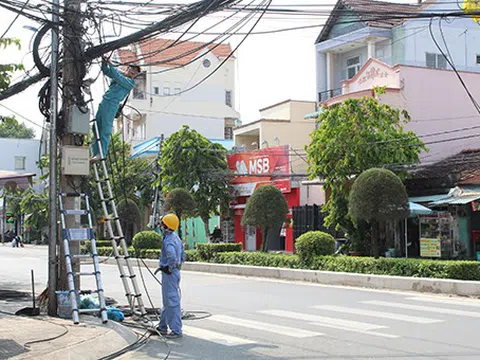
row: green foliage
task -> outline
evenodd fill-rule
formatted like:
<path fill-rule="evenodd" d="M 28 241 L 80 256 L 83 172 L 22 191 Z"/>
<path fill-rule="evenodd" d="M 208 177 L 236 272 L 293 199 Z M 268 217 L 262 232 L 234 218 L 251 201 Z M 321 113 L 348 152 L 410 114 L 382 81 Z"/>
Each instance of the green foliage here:
<path fill-rule="evenodd" d="M 384 244 L 379 242 L 379 227 L 385 225 L 385 222 L 403 219 L 409 215 L 408 196 L 405 187 L 400 179 L 390 170 L 374 168 L 364 172 L 355 180 L 350 193 L 349 206 L 349 210 L 354 219 L 358 221 L 365 220 L 371 224 L 372 236 L 372 254 L 378 257 L 380 250 Z"/>
<path fill-rule="evenodd" d="M 369 257 L 328 256 L 327 256 L 325 257 L 318 257 L 314 259 L 311 269 L 319 270 L 382 275 L 433 278 L 467 280 L 480 281 L 480 263 L 473 261 L 455 261 L 433 260 L 410 259 L 394 258 L 381 258 L 377 259 Z"/>
<path fill-rule="evenodd" d="M 22 199 L 20 202 L 20 208 L 25 217 L 25 225 L 31 227 L 35 229 L 40 230 L 48 225 L 49 214 L 48 211 L 48 194 L 44 193 L 39 193 L 33 190 L 33 188 L 28 188 L 23 192 Z"/>
<path fill-rule="evenodd" d="M 214 257 L 216 253 L 227 252 L 242 251 L 242 243 L 200 243 L 196 245 L 196 249 L 198 253 L 200 259 L 204 261 L 210 261 Z"/>
<path fill-rule="evenodd" d="M 329 234 L 319 231 L 310 231 L 303 234 L 295 241 L 295 245 L 296 251 L 301 261 L 305 263 L 310 263 L 315 256 L 328 255 L 332 255 L 335 251 L 335 241 L 333 237 Z"/>
<path fill-rule="evenodd" d="M 160 159 L 161 171 L 159 178 L 162 182 L 163 190 L 167 193 L 175 188 L 184 188 L 191 192 L 196 203 L 198 215 L 202 218 L 207 233 L 209 233 L 208 222 L 211 215 L 219 213 L 219 209 L 224 209 L 230 200 L 229 179 L 228 180 L 229 170 L 227 162 L 227 150 L 220 145 L 211 142 L 196 131 L 191 129 L 187 126 L 183 126 L 180 130 L 170 136 L 163 144 Z"/>
<path fill-rule="evenodd" d="M 359 99 L 349 99 L 339 104 L 323 108 L 318 120 L 318 128 L 311 133 L 312 142 L 306 148 L 311 176 L 325 179 L 325 189 L 332 193 L 323 209 L 329 213 L 325 220 L 327 227 L 334 225 L 340 226 L 349 233 L 355 230 L 348 214 L 348 207 L 349 181 L 369 168 L 397 164 L 414 164 L 418 162 L 420 151 L 427 149 L 413 131 L 404 131 L 404 126 L 409 120 L 408 113 L 379 102 L 378 98 L 363 98 Z"/>
<path fill-rule="evenodd" d="M 297 255 L 277 254 L 258 252 L 226 252 L 224 253 L 217 253 L 212 262 L 227 264 L 234 264 L 254 266 L 276 267 L 283 268 L 291 268 L 296 269 L 301 268 L 301 263 Z"/>
<path fill-rule="evenodd" d="M 283 254 L 275 254 L 256 252 L 225 252 L 221 253 L 217 253 L 211 261 L 215 263 L 287 268 L 340 272 L 411 277 L 454 279 L 461 280 L 480 281 L 480 262 L 472 261 L 456 261 L 434 260 L 411 259 L 395 258 L 381 258 L 377 259 L 370 257 L 328 256 L 321 256 L 315 257 L 310 265 L 302 263 L 297 255 Z"/>
<path fill-rule="evenodd" d="M 265 251 L 268 249 L 267 238 L 268 232 L 282 224 L 285 220 L 285 218 L 288 213 L 288 205 L 284 195 L 280 191 L 278 188 L 272 185 L 264 185 L 257 188 L 248 200 L 246 206 L 242 219 L 242 225 L 248 225 L 261 228 L 263 240 L 262 241 L 262 250 Z"/>
<path fill-rule="evenodd" d="M 129 199 L 125 201 L 122 197 L 117 206 L 117 208 L 118 214 L 121 220 L 127 223 L 136 223 L 140 222 L 140 211 L 137 204 L 133 200 Z"/>
<path fill-rule="evenodd" d="M 112 135 L 107 158 L 107 164 L 112 186 L 113 197 L 118 201 L 127 199 L 132 200 L 138 205 L 137 209 L 142 213 L 143 208 L 151 203 L 153 198 L 153 179 L 151 173 L 150 164 L 149 160 L 142 158 L 131 158 L 129 155 L 131 151 L 131 146 L 122 140 L 121 134 L 117 133 Z M 89 178 L 89 189 L 92 194 L 90 203 L 96 214 L 101 212 L 101 204 L 99 198 L 97 186 L 94 179 L 93 167 L 91 167 L 91 175 Z M 140 197 L 137 196 L 137 190 L 140 194 Z"/>
<path fill-rule="evenodd" d="M 360 219 L 369 221 L 374 220 L 380 221 L 397 220 L 406 218 L 409 214 L 408 197 L 405 187 L 401 180 L 390 170 L 373 168 L 362 173 L 355 181 L 350 192 L 349 209 L 355 219 Z"/>
<path fill-rule="evenodd" d="M 24 70 L 24 66 L 21 64 L 13 64 L 0 64 L 0 92 L 6 89 L 10 86 L 10 81 L 11 83 L 12 76 L 15 71 Z M 2 38 L 0 41 L 0 49 L 6 49 L 8 46 L 15 45 L 19 51 L 21 48 L 20 40 L 15 38 Z"/>
<path fill-rule="evenodd" d="M 186 254 L 185 261 L 192 262 L 197 262 L 201 261 L 201 259 L 197 250 L 185 250 L 185 256 Z"/>
<path fill-rule="evenodd" d="M 24 124 L 19 122 L 13 117 L 1 117 L 0 128 L 0 138 L 6 138 L 29 139 L 33 139 L 35 136 L 35 132 L 33 128 L 29 128 Z"/>
<path fill-rule="evenodd" d="M 162 245 L 162 238 L 159 234 L 154 231 L 143 231 L 136 234 L 133 239 L 133 247 L 137 253 L 144 249 L 161 249 Z"/>
<path fill-rule="evenodd" d="M 193 216 L 196 205 L 195 201 L 190 193 L 186 189 L 182 188 L 175 188 L 167 194 L 164 206 L 165 211 L 172 211 L 181 219 L 185 217 Z"/>

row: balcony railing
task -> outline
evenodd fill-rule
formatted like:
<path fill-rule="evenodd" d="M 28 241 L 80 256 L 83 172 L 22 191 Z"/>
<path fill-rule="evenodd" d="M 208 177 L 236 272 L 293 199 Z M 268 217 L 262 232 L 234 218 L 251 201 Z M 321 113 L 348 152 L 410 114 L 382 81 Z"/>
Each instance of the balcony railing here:
<path fill-rule="evenodd" d="M 326 101 L 331 98 L 342 94 L 342 89 L 340 88 L 336 88 L 338 89 L 332 89 L 328 90 L 318 93 L 318 101 L 321 102 Z"/>

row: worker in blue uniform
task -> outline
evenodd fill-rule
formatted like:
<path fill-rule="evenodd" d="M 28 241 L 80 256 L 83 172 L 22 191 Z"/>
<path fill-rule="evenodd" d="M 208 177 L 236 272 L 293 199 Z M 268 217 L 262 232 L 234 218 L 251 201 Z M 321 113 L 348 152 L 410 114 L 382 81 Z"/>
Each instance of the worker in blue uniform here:
<path fill-rule="evenodd" d="M 101 69 L 104 74 L 111 79 L 110 86 L 104 95 L 96 114 L 96 119 L 99 133 L 100 143 L 102 147 L 103 156 L 106 157 L 108 152 L 108 148 L 112 132 L 113 124 L 114 120 L 122 102 L 128 95 L 135 85 L 135 78 L 141 71 L 140 67 L 135 65 L 128 66 L 127 71 L 123 74 L 118 71 L 113 65 L 104 59 L 102 59 L 102 64 Z M 95 140 L 93 150 L 93 156 L 92 161 L 96 161 L 100 160 L 99 148 Z M 95 136 L 95 127 L 92 128 Z"/>
<path fill-rule="evenodd" d="M 185 259 L 185 253 L 183 243 L 175 232 L 178 228 L 180 222 L 178 217 L 174 214 L 166 214 L 161 221 L 161 226 L 164 236 L 159 266 L 155 274 L 162 270 L 162 290 L 163 306 L 160 321 L 157 330 L 160 334 L 170 339 L 177 338 L 182 336 L 182 319 L 179 288 L 180 278 L 180 268 Z M 169 327 L 172 332 L 167 332 Z"/>

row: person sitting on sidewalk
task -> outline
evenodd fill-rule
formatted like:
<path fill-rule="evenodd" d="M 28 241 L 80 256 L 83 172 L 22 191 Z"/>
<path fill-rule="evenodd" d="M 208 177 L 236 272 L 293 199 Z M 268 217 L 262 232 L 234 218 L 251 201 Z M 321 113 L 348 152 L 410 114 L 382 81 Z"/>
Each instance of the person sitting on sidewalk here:
<path fill-rule="evenodd" d="M 96 114 L 96 119 L 103 156 L 106 157 L 108 152 L 108 148 L 112 133 L 113 123 L 121 104 L 126 98 L 135 85 L 135 78 L 140 74 L 141 70 L 139 66 L 134 65 L 130 65 L 124 74 L 120 73 L 113 65 L 102 58 L 102 72 L 111 79 L 110 87 L 104 95 Z M 92 162 L 101 160 L 95 132 L 95 126 L 93 126 L 94 140 Z"/>

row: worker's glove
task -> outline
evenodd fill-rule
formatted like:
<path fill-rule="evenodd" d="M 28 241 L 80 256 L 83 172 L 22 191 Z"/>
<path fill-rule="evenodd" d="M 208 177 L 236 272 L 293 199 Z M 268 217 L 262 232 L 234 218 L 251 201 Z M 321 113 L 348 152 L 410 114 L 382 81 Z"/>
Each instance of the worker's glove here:
<path fill-rule="evenodd" d="M 157 275 L 158 272 L 162 271 L 162 268 L 160 267 L 156 269 L 154 273 L 154 275 Z"/>
<path fill-rule="evenodd" d="M 160 266 L 159 269 L 158 267 L 154 273 L 155 275 L 159 272 L 161 271 L 165 273 L 170 274 L 172 273 L 169 267 L 167 266 Z"/>

